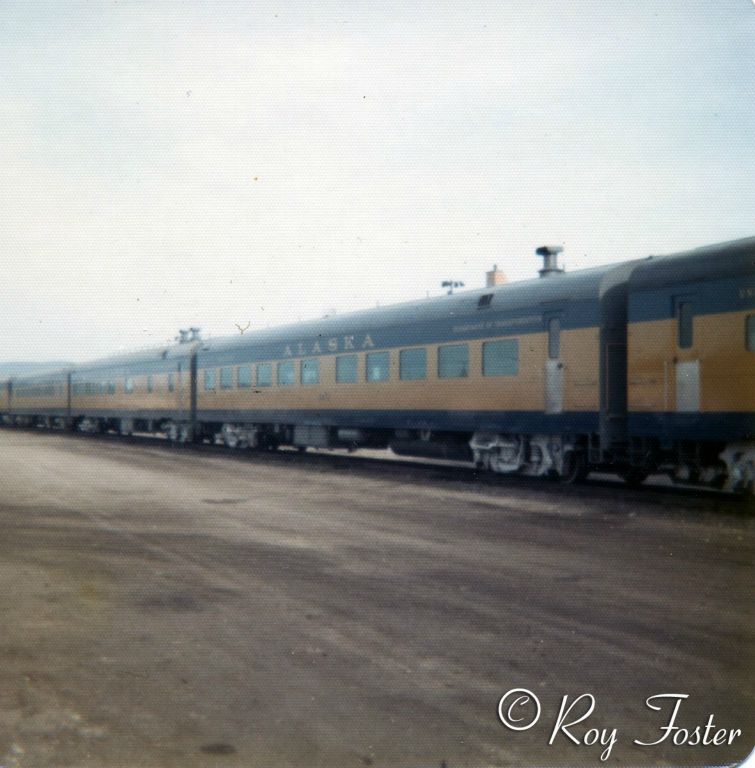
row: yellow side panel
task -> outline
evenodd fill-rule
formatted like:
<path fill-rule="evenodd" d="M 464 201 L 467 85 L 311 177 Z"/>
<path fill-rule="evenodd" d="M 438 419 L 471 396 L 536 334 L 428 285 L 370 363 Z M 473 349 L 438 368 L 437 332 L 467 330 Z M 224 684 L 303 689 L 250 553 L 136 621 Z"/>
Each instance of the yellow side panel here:
<path fill-rule="evenodd" d="M 564 411 L 597 411 L 599 407 L 599 328 L 590 328 L 562 331 L 561 336 L 561 358 L 564 364 Z"/>
<path fill-rule="evenodd" d="M 146 376 L 133 376 L 134 386 L 133 391 L 129 393 L 124 392 L 124 379 L 120 376 L 116 382 L 116 394 L 84 394 L 72 395 L 72 412 L 79 413 L 104 409 L 118 411 L 174 410 L 182 407 L 189 411 L 188 374 L 183 374 L 183 398 L 179 390 L 179 377 L 174 373 L 175 392 L 168 392 L 168 374 L 154 374 L 152 378 L 153 392 L 148 391 Z"/>
<path fill-rule="evenodd" d="M 672 361 L 676 347 L 676 321 L 672 319 L 637 323 L 631 323 L 628 328 L 628 409 L 632 411 L 661 412 L 675 409 L 673 379 L 674 374 Z"/>
<path fill-rule="evenodd" d="M 701 410 L 705 412 L 755 412 L 755 352 L 747 351 L 745 344 L 745 321 L 750 312 L 741 312 L 696 317 L 694 327 L 694 340 L 701 364 Z"/>
<path fill-rule="evenodd" d="M 376 410 L 544 411 L 545 363 L 547 352 L 547 335 L 543 333 L 515 337 L 519 342 L 519 373 L 515 376 L 482 376 L 482 341 L 469 342 L 469 374 L 467 378 L 441 379 L 437 377 L 437 346 L 427 347 L 427 380 L 402 382 L 399 377 L 399 350 L 390 350 L 390 380 L 383 382 L 365 382 L 365 353 L 358 354 L 358 383 L 335 384 L 335 356 L 320 357 L 320 384 L 312 386 L 273 387 L 223 390 L 219 386 L 220 376 L 217 368 L 215 391 L 204 391 L 204 369 L 198 371 L 198 410 L 258 409 L 262 410 L 317 409 Z M 562 332 L 561 347 L 565 369 L 564 410 L 597 410 L 599 401 L 598 378 L 598 328 Z M 296 381 L 300 381 L 300 361 L 295 359 Z"/>
<path fill-rule="evenodd" d="M 747 351 L 745 345 L 745 319 L 750 312 L 745 312 L 695 316 L 693 323 L 693 347 L 681 350 L 677 345 L 677 321 L 673 319 L 630 324 L 628 334 L 628 364 L 629 376 L 628 401 L 630 410 L 658 412 L 676 410 L 675 385 L 675 366 L 677 362 L 700 361 L 700 412 L 751 412 L 755 410 L 755 353 Z"/>

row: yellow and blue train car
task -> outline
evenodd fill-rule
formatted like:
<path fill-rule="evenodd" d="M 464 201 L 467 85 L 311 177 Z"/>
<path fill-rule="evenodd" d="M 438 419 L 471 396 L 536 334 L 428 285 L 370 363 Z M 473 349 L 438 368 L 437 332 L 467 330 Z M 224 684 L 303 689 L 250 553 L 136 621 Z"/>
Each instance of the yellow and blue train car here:
<path fill-rule="evenodd" d="M 73 425 L 81 431 L 97 432 L 114 429 L 124 435 L 136 431 L 164 431 L 175 437 L 177 425 L 190 422 L 192 407 L 192 346 L 176 345 L 107 358 L 79 366 L 70 375 L 70 418 Z"/>
<path fill-rule="evenodd" d="M 634 268 L 629 280 L 628 343 L 628 420 L 633 464 L 640 467 L 672 466 L 679 479 L 724 477 L 752 483 L 753 441 L 755 437 L 755 237 L 665 257 L 647 259 Z"/>
<path fill-rule="evenodd" d="M 605 461 L 613 444 L 624 439 L 625 424 L 611 419 L 612 409 L 623 407 L 612 395 L 625 392 L 626 366 L 611 367 L 610 376 L 624 378 L 610 389 L 601 385 L 601 376 L 608 375 L 604 350 L 611 348 L 615 325 L 625 347 L 626 294 L 623 264 L 565 275 L 558 269 L 545 270 L 543 279 L 368 311 L 208 342 L 197 349 L 197 429 L 206 434 L 222 434 L 229 443 L 287 443 L 300 446 L 389 445 L 397 452 L 415 455 L 462 455 L 496 471 L 572 474 L 584 471 L 592 451 L 594 460 Z"/>
<path fill-rule="evenodd" d="M 5 420 L 20 426 L 51 426 L 60 425 L 67 419 L 69 403 L 68 371 L 62 369 L 46 372 L 41 372 L 11 378 L 4 386 L 5 394 L 3 400 L 6 407 Z"/>

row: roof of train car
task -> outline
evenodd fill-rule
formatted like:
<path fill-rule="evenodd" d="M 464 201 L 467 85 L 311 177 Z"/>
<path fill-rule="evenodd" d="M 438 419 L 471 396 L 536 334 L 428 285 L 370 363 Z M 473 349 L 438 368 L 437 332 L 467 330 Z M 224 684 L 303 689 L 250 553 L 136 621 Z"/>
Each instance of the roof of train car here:
<path fill-rule="evenodd" d="M 755 237 L 750 237 L 663 256 L 650 256 L 638 263 L 630 278 L 630 290 L 639 290 L 645 288 L 659 289 L 665 284 L 692 283 L 717 278 L 755 275 Z"/>
<path fill-rule="evenodd" d="M 218 352 L 240 349 L 250 345 L 288 340 L 296 336 L 336 336 L 369 328 L 384 328 L 405 323 L 467 317 L 477 315 L 479 298 L 487 294 L 494 294 L 490 307 L 495 311 L 505 312 L 545 306 L 556 303 L 597 298 L 604 278 L 616 270 L 624 270 L 632 289 L 677 282 L 682 276 L 686 282 L 727 275 L 752 274 L 755 270 L 755 236 L 664 256 L 650 256 L 646 258 L 507 284 L 462 292 L 452 295 L 419 300 L 247 332 L 240 336 L 228 336 L 182 344 L 167 345 L 109 356 L 62 369 L 54 369 L 5 378 L 15 381 L 37 381 L 64 374 L 71 370 L 78 371 L 119 367 L 186 357 L 197 347 L 203 352 Z"/>
<path fill-rule="evenodd" d="M 178 344 L 144 349 L 117 354 L 62 368 L 54 368 L 27 374 L 7 377 L 4 381 L 35 383 L 66 375 L 70 372 L 80 372 L 105 369 L 126 367 L 130 365 L 147 363 L 188 357 L 192 348 L 196 347 L 196 343 L 190 344 Z"/>
<path fill-rule="evenodd" d="M 479 313 L 478 301 L 482 295 L 493 294 L 490 310 L 504 312 L 543 307 L 561 302 L 597 299 L 603 278 L 617 268 L 625 266 L 625 262 L 572 272 L 566 272 L 519 282 L 461 292 L 456 294 L 347 313 L 265 329 L 249 331 L 240 336 L 220 337 L 204 341 L 200 348 L 201 352 L 224 352 L 257 344 L 286 341 L 299 337 L 333 336 L 400 325 L 410 322 L 418 322 L 475 316 Z"/>

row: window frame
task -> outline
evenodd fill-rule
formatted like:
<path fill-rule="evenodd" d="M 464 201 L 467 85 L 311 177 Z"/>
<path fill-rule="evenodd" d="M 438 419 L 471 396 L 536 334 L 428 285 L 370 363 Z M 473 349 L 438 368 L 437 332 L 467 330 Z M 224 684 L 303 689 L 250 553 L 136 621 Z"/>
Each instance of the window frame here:
<path fill-rule="evenodd" d="M 236 369 L 236 376 L 237 388 L 242 389 L 249 389 L 253 387 L 254 377 L 253 367 L 250 363 L 249 365 L 239 365 Z M 248 371 L 248 380 L 246 379 L 242 380 L 242 371 Z"/>
<path fill-rule="evenodd" d="M 437 351 L 437 371 L 438 379 L 461 379 L 469 377 L 469 365 L 470 355 L 469 344 L 465 342 L 463 343 L 458 343 L 439 345 Z M 465 365 L 462 373 L 458 374 L 453 374 L 447 373 L 442 370 L 442 366 L 449 363 L 444 360 L 445 355 L 451 350 L 464 349 L 466 358 Z"/>
<path fill-rule="evenodd" d="M 296 386 L 297 375 L 296 374 L 296 364 L 294 360 L 277 361 L 276 372 L 276 384 L 280 387 L 292 387 Z M 291 375 L 290 380 L 282 380 L 281 372 L 288 369 L 290 365 Z"/>
<path fill-rule="evenodd" d="M 255 374 L 255 387 L 268 388 L 274 386 L 274 371 L 272 361 L 265 361 L 257 364 Z"/>
<path fill-rule="evenodd" d="M 226 391 L 234 389 L 234 370 L 233 366 L 224 366 L 219 369 L 218 384 L 220 390 Z M 226 374 L 227 383 L 224 383 L 224 374 Z"/>
<path fill-rule="evenodd" d="M 359 358 L 356 353 L 351 354 L 337 355 L 335 363 L 335 380 L 337 384 L 356 384 L 359 380 Z M 353 377 L 343 378 L 341 370 L 340 370 L 342 361 L 346 361 L 347 359 L 350 363 L 353 359 Z"/>
<path fill-rule="evenodd" d="M 694 320 L 695 314 L 694 297 L 690 295 L 674 296 L 674 316 L 676 323 L 676 344 L 678 349 L 691 349 L 694 345 Z"/>
<path fill-rule="evenodd" d="M 426 347 L 414 347 L 399 350 L 399 381 L 423 381 L 427 379 L 427 370 L 428 356 Z M 404 360 L 407 355 L 422 353 L 423 358 L 422 375 L 405 375 L 405 364 Z"/>
<path fill-rule="evenodd" d="M 215 368 L 205 368 L 203 372 L 203 386 L 205 392 L 215 392 L 217 384 L 217 374 Z"/>
<path fill-rule="evenodd" d="M 370 352 L 365 355 L 365 381 L 368 383 L 378 383 L 390 381 L 390 350 L 378 350 L 380 351 Z M 378 378 L 371 376 L 370 361 L 378 357 L 385 360 L 387 363 L 385 370 L 385 375 Z M 379 367 L 377 370 L 381 370 Z"/>
<path fill-rule="evenodd" d="M 482 376 L 487 378 L 510 377 L 514 377 L 519 374 L 520 352 L 519 338 L 503 338 L 499 339 L 494 339 L 483 342 L 481 353 L 481 370 Z M 514 364 L 514 370 L 501 372 L 488 372 L 487 367 L 488 361 L 486 353 L 496 347 L 503 347 L 504 345 L 512 347 L 515 353 L 513 356 L 500 358 L 503 360 L 513 360 Z"/>
<path fill-rule="evenodd" d="M 561 340 L 562 324 L 560 315 L 553 315 L 546 318 L 547 348 L 548 360 L 560 360 Z"/>
<path fill-rule="evenodd" d="M 302 386 L 318 386 L 320 383 L 320 358 L 307 358 L 300 361 L 299 372 L 299 378 Z M 309 368 L 311 365 L 315 375 L 314 380 L 305 380 L 305 373 Z"/>

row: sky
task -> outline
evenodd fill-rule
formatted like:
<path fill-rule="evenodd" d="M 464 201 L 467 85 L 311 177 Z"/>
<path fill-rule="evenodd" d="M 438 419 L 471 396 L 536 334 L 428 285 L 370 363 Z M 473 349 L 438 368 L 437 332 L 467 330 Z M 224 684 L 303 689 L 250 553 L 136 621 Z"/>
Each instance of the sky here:
<path fill-rule="evenodd" d="M 755 3 L 751 0 L 670 0 L 403 2 L 309 0 L 225 2 L 2 0 L 0 4 L 0 360 L 85 360 L 114 352 L 165 343 L 192 324 L 211 337 L 239 333 L 237 326 L 257 328 L 442 294 L 441 281 L 454 278 L 475 289 L 495 262 L 511 281 L 532 278 L 541 265 L 535 247 L 562 243 L 568 271 L 755 235 Z"/>

